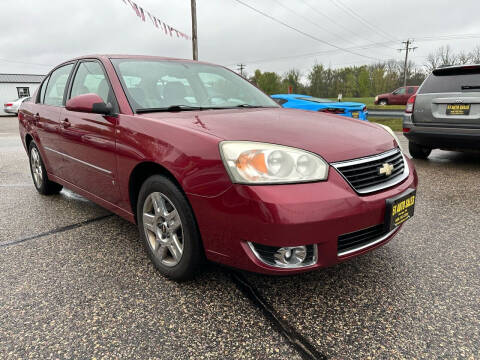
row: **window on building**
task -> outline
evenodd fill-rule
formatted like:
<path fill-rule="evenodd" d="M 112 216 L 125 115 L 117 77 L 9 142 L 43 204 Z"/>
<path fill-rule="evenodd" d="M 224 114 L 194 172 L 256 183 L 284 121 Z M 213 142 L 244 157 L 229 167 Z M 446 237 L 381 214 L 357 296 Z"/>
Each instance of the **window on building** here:
<path fill-rule="evenodd" d="M 17 91 L 18 95 L 19 98 L 28 97 L 30 96 L 29 87 L 17 87 Z"/>

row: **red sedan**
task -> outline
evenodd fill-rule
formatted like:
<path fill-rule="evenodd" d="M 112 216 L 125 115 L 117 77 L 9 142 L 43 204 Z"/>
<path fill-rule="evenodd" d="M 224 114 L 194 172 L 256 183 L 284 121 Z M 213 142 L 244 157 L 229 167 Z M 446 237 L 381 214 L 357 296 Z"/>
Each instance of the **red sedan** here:
<path fill-rule="evenodd" d="M 149 255 L 160 272 L 173 279 L 181 280 L 192 276 L 204 258 L 241 269 L 270 274 L 290 274 L 332 265 L 380 246 L 390 240 L 413 214 L 417 176 L 413 164 L 401 151 L 398 140 L 390 129 L 370 123 L 328 114 L 281 108 L 270 98 L 241 77 L 223 67 L 194 61 L 141 56 L 88 56 L 65 62 L 52 70 L 29 102 L 23 104 L 19 113 L 20 135 L 29 156 L 34 186 L 43 195 L 57 194 L 64 186 L 86 197 L 137 225 Z"/>

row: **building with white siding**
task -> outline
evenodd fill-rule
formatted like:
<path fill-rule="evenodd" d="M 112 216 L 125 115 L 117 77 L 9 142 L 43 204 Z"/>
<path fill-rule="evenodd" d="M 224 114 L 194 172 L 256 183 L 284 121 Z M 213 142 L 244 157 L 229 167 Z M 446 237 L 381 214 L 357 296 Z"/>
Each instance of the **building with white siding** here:
<path fill-rule="evenodd" d="M 3 104 L 12 101 L 21 97 L 32 96 L 33 94 L 40 84 L 44 77 L 44 75 L 22 74 L 0 74 L 0 115 L 7 115 L 3 110 Z"/>

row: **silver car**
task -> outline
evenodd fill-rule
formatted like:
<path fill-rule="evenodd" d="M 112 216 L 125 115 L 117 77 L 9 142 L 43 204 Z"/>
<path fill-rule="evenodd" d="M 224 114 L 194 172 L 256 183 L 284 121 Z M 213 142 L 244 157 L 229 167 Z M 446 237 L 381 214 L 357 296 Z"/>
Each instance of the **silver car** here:
<path fill-rule="evenodd" d="M 31 97 L 23 97 L 13 101 L 5 103 L 4 106 L 4 111 L 5 113 L 9 113 L 17 115 L 18 114 L 18 110 L 21 104 L 25 101 L 27 101 L 31 99 Z"/>
<path fill-rule="evenodd" d="M 426 159 L 430 154 L 431 150 L 437 148 L 449 150 L 480 150 L 480 65 L 462 65 L 445 67 L 434 70 L 425 80 L 416 94 L 408 100 L 403 120 L 403 131 L 409 142 L 409 149 L 412 157 Z"/>

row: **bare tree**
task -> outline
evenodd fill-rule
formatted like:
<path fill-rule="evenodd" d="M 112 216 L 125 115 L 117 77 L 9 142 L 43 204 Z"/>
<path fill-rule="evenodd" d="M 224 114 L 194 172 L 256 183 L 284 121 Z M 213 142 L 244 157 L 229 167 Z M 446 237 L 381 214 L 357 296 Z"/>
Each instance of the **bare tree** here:
<path fill-rule="evenodd" d="M 429 54 L 427 57 L 425 65 L 424 65 L 427 71 L 430 72 L 439 67 L 449 65 L 454 65 L 458 63 L 458 56 L 453 53 L 449 45 L 439 47 L 436 51 Z"/>
<path fill-rule="evenodd" d="M 480 45 L 477 45 L 469 54 L 470 59 L 471 63 L 478 64 L 480 64 Z"/>

